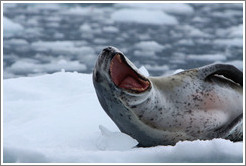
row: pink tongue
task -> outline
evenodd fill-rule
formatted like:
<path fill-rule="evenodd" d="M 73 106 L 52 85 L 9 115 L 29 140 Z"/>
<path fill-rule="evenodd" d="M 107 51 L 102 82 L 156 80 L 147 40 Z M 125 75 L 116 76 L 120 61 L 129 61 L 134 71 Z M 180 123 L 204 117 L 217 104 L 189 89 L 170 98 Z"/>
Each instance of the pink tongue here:
<path fill-rule="evenodd" d="M 131 89 L 139 89 L 143 88 L 141 85 L 137 80 L 130 76 L 127 76 L 120 84 L 119 86 L 122 88 Z"/>

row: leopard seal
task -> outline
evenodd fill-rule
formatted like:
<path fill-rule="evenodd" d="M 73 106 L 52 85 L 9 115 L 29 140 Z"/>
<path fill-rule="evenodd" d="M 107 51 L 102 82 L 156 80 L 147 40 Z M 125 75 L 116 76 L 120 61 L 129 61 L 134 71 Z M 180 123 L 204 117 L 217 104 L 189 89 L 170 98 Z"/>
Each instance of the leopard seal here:
<path fill-rule="evenodd" d="M 160 145 L 175 145 L 178 141 L 189 140 L 209 140 L 215 138 L 221 138 L 228 139 L 232 141 L 242 141 L 243 137 L 243 73 L 232 65 L 224 64 L 214 64 L 184 71 L 170 76 L 160 77 L 146 77 L 140 74 L 137 68 L 121 51 L 114 47 L 106 47 L 99 55 L 93 71 L 93 82 L 97 96 L 101 105 L 110 118 L 114 121 L 121 131 L 129 135 L 134 138 L 139 142 L 138 146 L 146 147 Z"/>

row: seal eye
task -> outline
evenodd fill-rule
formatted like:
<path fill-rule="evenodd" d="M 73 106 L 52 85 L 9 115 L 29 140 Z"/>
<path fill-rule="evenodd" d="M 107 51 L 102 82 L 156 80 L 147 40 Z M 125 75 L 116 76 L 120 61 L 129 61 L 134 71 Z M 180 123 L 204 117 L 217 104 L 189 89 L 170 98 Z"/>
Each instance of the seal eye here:
<path fill-rule="evenodd" d="M 149 88 L 150 84 L 150 82 L 142 76 L 134 71 L 119 54 L 117 54 L 112 58 L 110 66 L 110 73 L 112 80 L 116 86 L 123 89 L 130 90 L 134 92 L 143 92 Z"/>

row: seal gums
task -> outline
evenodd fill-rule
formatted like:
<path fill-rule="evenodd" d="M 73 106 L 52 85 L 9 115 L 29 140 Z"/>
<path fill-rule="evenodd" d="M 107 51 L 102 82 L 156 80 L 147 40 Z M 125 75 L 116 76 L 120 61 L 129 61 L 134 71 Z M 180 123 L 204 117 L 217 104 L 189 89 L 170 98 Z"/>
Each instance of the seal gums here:
<path fill-rule="evenodd" d="M 150 84 L 150 82 L 139 74 L 134 71 L 126 62 L 122 57 L 120 54 L 116 54 L 112 59 L 110 65 L 110 72 L 111 78 L 114 83 L 117 87 L 135 92 L 139 92 L 137 93 L 143 92 L 149 88 Z"/>

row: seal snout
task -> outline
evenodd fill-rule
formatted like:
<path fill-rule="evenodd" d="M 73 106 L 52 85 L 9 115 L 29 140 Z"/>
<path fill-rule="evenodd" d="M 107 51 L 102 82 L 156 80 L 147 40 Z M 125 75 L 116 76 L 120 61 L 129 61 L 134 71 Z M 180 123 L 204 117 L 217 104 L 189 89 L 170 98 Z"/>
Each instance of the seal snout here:
<path fill-rule="evenodd" d="M 143 92 L 149 88 L 150 86 L 150 82 L 145 78 L 139 74 L 129 66 L 124 58 L 124 56 L 120 54 L 116 54 L 112 59 L 110 65 L 110 75 L 112 80 L 117 87 L 132 92 L 138 93 Z"/>
<path fill-rule="evenodd" d="M 102 50 L 102 54 L 108 54 L 114 51 L 112 47 L 110 46 L 108 47 L 107 47 Z"/>
<path fill-rule="evenodd" d="M 121 51 L 116 48 L 112 46 L 109 46 L 107 47 L 102 50 L 102 54 L 104 54 L 113 55 L 117 53 L 121 53 L 122 55 Z"/>

